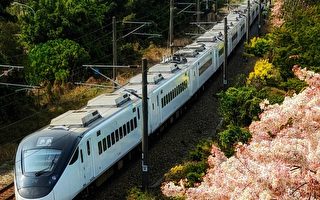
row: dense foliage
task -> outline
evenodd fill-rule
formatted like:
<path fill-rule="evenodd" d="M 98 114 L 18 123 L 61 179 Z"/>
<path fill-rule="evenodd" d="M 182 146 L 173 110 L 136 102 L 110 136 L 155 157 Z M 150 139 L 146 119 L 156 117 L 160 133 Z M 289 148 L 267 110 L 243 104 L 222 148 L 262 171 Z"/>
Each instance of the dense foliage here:
<path fill-rule="evenodd" d="M 219 113 L 223 118 L 226 124 L 232 124 L 240 126 L 245 126 L 250 124 L 252 120 L 257 118 L 257 117 L 260 112 L 259 104 L 262 100 L 256 88 L 252 87 L 246 87 L 241 87 L 237 88 L 233 87 L 228 88 L 225 92 L 221 92 L 218 94 L 219 98 Z"/>
<path fill-rule="evenodd" d="M 30 83 L 35 84 L 39 84 L 43 82 L 51 82 L 51 84 L 55 81 L 66 82 L 70 76 L 76 73 L 81 67 L 84 62 L 88 60 L 89 56 L 87 52 L 77 43 L 67 39 L 66 40 L 58 39 L 56 40 L 51 40 L 45 43 L 35 46 L 29 54 L 29 58 L 30 64 L 27 70 L 27 77 Z"/>
<path fill-rule="evenodd" d="M 0 3 L 0 22 L 3 21 L 9 21 L 14 20 L 14 16 L 13 16 L 9 13 L 7 12 L 6 8 L 10 6 L 10 4 L 14 1 L 12 0 L 1 0 Z"/>
<path fill-rule="evenodd" d="M 251 137 L 251 135 L 249 131 L 243 128 L 231 124 L 227 126 L 227 129 L 219 133 L 219 145 L 220 149 L 224 152 L 224 154 L 228 157 L 232 156 L 235 152 L 234 151 L 234 146 L 239 142 L 243 143 L 247 143 Z"/>
<path fill-rule="evenodd" d="M 172 181 L 176 183 L 177 183 L 182 179 L 186 178 L 185 183 L 186 183 L 186 187 L 192 187 L 196 184 L 202 181 L 202 177 L 203 177 L 208 167 L 207 161 L 207 157 L 209 156 L 211 151 L 212 141 L 205 140 L 198 143 L 194 149 L 189 152 L 189 156 L 187 160 L 183 164 L 179 165 L 176 166 L 172 168 L 164 175 L 165 181 Z"/>
<path fill-rule="evenodd" d="M 248 78 L 247 80 L 247 84 L 255 86 L 257 88 L 261 88 L 264 86 L 274 86 L 278 84 L 281 80 L 280 72 L 279 71 L 273 64 L 268 62 L 269 61 L 265 59 L 261 59 L 256 62 L 254 67 L 253 72 L 250 73 Z"/>
<path fill-rule="evenodd" d="M 14 35 L 18 32 L 19 28 L 16 23 L 10 22 L 5 22 L 0 20 L 0 64 L 17 64 L 19 61 L 19 56 L 17 55 L 21 55 L 22 51 L 21 47 L 18 43 L 18 38 Z"/>
<path fill-rule="evenodd" d="M 188 199 L 316 199 L 319 197 L 320 185 L 319 151 L 320 145 L 319 141 L 320 119 L 319 101 L 320 97 L 320 75 L 312 72 L 295 68 L 295 73 L 300 79 L 305 79 L 309 86 L 301 93 L 292 97 L 287 97 L 282 104 L 269 105 L 268 101 L 264 101 L 260 106 L 264 111 L 260 116 L 260 121 L 253 122 L 250 126 L 250 131 L 252 134 L 252 139 L 249 145 L 238 144 L 236 155 L 228 159 L 223 154 L 219 149 L 214 146 L 212 148 L 212 155 L 207 159 L 210 167 L 202 181 L 198 187 L 186 188 L 183 180 L 176 184 L 172 182 L 165 183 L 162 187 L 163 193 L 167 196 L 184 196 Z"/>
<path fill-rule="evenodd" d="M 268 35 L 262 38 L 258 37 L 253 37 L 250 41 L 249 43 L 245 43 L 245 49 L 247 53 L 252 54 L 259 57 L 263 57 L 269 50 L 270 52 L 272 41 Z"/>
<path fill-rule="evenodd" d="M 275 29 L 273 35 L 273 63 L 280 68 L 281 75 L 285 78 L 291 78 L 292 74 L 291 69 L 294 64 L 297 64 L 303 67 L 308 67 L 316 71 L 320 70 L 320 59 L 319 55 L 320 49 L 320 40 L 319 36 L 320 28 L 320 4 L 310 1 L 299 1 L 287 0 L 283 7 L 277 9 L 282 10 L 284 23 L 281 27 Z"/>

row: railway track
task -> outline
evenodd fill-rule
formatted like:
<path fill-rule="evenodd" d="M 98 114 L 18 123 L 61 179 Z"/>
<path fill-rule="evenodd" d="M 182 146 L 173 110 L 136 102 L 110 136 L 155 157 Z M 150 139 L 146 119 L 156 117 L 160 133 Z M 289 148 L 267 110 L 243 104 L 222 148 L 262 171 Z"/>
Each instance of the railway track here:
<path fill-rule="evenodd" d="M 14 190 L 14 184 L 12 181 L 11 183 L 0 189 L 0 200 L 10 200 L 15 199 Z"/>

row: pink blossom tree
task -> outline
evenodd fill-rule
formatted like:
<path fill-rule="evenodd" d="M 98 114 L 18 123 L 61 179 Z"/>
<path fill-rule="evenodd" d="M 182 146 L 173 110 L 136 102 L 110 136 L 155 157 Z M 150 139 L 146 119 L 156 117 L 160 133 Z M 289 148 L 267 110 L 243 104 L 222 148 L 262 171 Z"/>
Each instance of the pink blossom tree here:
<path fill-rule="evenodd" d="M 283 14 L 283 7 L 284 3 L 283 0 L 276 0 L 271 10 L 271 22 L 272 26 L 276 27 L 280 27 L 284 23 Z"/>
<path fill-rule="evenodd" d="M 169 196 L 182 196 L 188 199 L 316 199 L 320 198 L 320 85 L 320 75 L 295 66 L 293 70 L 297 77 L 306 81 L 309 85 L 306 89 L 299 94 L 290 97 L 286 97 L 282 104 L 269 105 L 267 100 L 263 101 L 260 106 L 264 111 L 260 115 L 260 121 L 252 122 L 249 129 L 252 134 L 252 141 L 248 144 L 238 144 L 236 154 L 232 157 L 226 158 L 220 150 L 214 146 L 212 148 L 212 155 L 208 157 L 209 168 L 202 182 L 191 188 L 186 188 L 184 184 L 185 180 L 181 180 L 178 186 L 171 182 L 163 184 L 161 189 L 164 195 Z"/>

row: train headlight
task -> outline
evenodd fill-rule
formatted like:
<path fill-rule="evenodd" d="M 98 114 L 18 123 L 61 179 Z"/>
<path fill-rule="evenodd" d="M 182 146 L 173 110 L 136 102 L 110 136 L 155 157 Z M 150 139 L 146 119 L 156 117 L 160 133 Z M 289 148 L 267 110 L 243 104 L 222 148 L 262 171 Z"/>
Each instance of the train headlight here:
<path fill-rule="evenodd" d="M 58 178 L 54 175 L 51 177 L 53 181 L 56 181 L 57 179 Z"/>

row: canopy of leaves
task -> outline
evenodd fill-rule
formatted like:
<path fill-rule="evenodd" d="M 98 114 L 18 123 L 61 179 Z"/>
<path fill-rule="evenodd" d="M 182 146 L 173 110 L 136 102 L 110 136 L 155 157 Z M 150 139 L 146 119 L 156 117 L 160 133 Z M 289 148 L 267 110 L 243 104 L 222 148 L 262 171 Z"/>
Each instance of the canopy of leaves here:
<path fill-rule="evenodd" d="M 39 44 L 51 40 L 61 38 L 67 38 L 74 39 L 102 26 L 104 18 L 104 14 L 108 11 L 108 7 L 99 1 L 73 0 L 69 1 L 59 0 L 53 1 L 47 0 L 29 1 L 29 5 L 35 10 L 35 15 L 32 13 L 22 17 L 22 31 L 21 36 L 24 42 L 28 44 Z"/>
<path fill-rule="evenodd" d="M 30 84 L 36 85 L 48 81 L 52 83 L 55 81 L 66 81 L 72 77 L 69 77 L 78 71 L 81 66 L 85 62 L 89 59 L 89 55 L 80 45 L 73 41 L 69 40 L 58 39 L 56 40 L 51 40 L 45 43 L 37 45 L 30 51 L 29 56 L 29 65 L 27 69 L 27 78 Z"/>

